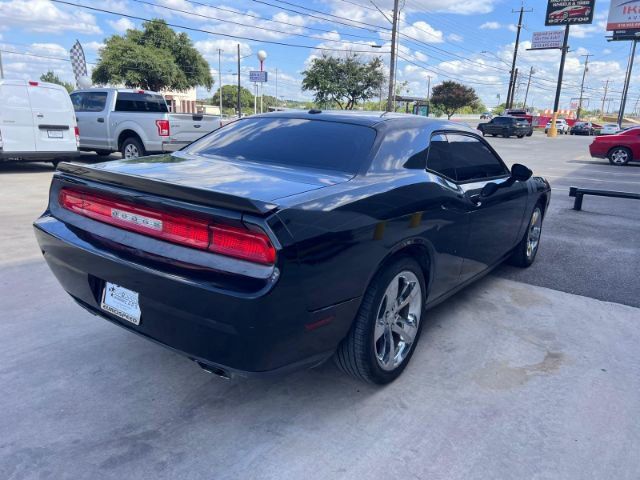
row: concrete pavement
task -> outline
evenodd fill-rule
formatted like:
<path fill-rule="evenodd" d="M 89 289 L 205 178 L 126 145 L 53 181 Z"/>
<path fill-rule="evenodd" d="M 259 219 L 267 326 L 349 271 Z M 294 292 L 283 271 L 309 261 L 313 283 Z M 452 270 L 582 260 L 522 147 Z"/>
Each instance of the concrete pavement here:
<path fill-rule="evenodd" d="M 45 207 L 51 168 L 43 165 L 0 165 L 0 316 L 0 479 L 330 479 L 391 478 L 450 479 L 637 479 L 640 471 L 640 425 L 635 418 L 640 408 L 640 341 L 637 276 L 639 271 L 637 239 L 640 229 L 639 202 L 586 198 L 584 212 L 572 212 L 567 186 L 596 186 L 640 192 L 640 167 L 616 168 L 585 156 L 589 138 L 561 137 L 549 140 L 537 134 L 528 139 L 489 139 L 508 163 L 521 162 L 550 177 L 554 189 L 536 265 L 525 271 L 505 266 L 430 312 L 413 360 L 399 380 L 384 388 L 369 387 L 343 375 L 331 364 L 277 379 L 224 381 L 201 371 L 192 362 L 83 311 L 66 296 L 42 260 L 29 224 Z"/>

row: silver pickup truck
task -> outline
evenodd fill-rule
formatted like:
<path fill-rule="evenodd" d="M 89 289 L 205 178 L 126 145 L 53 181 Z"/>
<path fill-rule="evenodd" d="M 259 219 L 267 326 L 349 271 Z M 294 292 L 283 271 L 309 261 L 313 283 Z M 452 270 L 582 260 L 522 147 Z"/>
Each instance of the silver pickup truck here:
<path fill-rule="evenodd" d="M 134 158 L 148 154 L 175 151 L 220 127 L 220 118 L 216 116 L 196 114 L 170 114 L 162 94 L 150 91 L 114 88 L 93 88 L 75 91 L 70 94 L 75 111 L 80 135 L 80 150 L 94 151 L 100 155 L 107 155 L 116 151 L 121 152 L 124 158 Z"/>

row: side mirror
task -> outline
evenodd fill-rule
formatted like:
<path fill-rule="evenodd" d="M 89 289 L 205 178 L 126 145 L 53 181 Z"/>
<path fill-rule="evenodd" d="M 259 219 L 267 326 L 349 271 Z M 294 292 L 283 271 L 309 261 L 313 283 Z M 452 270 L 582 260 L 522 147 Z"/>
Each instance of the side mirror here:
<path fill-rule="evenodd" d="M 482 189 L 480 193 L 481 197 L 488 197 L 492 195 L 497 191 L 499 187 L 496 183 L 490 182 L 485 185 Z"/>
<path fill-rule="evenodd" d="M 515 180 L 523 182 L 528 180 L 532 176 L 533 172 L 527 167 L 521 164 L 515 164 L 511 167 L 511 175 Z"/>

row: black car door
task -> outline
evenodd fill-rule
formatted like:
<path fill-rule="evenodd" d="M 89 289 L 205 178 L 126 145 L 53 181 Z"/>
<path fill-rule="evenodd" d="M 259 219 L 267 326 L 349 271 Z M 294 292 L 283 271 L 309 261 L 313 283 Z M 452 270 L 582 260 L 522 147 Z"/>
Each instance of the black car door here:
<path fill-rule="evenodd" d="M 470 229 L 461 276 L 461 280 L 466 280 L 498 262 L 517 244 L 528 198 L 528 188 L 526 183 L 518 182 L 511 178 L 509 171 L 497 154 L 481 139 L 473 134 L 459 133 L 447 133 L 451 164 L 455 168 L 456 180 L 468 205 L 470 220 Z M 480 194 L 488 183 L 494 183 L 498 188 L 488 196 Z"/>

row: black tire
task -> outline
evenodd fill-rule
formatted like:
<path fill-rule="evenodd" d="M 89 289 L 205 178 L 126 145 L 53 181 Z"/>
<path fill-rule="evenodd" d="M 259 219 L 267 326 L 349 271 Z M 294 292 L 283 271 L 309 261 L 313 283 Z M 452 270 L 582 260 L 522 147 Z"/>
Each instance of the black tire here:
<path fill-rule="evenodd" d="M 504 138 L 508 138 L 511 136 L 507 133 L 503 133 L 502 136 Z"/>
<path fill-rule="evenodd" d="M 626 147 L 614 147 L 608 153 L 607 157 L 612 165 L 619 166 L 623 166 L 627 164 L 632 158 L 632 154 L 631 150 Z"/>
<path fill-rule="evenodd" d="M 497 134 L 491 134 L 492 137 L 497 137 Z"/>
<path fill-rule="evenodd" d="M 520 135 L 518 135 L 516 136 L 520 139 L 524 138 L 524 134 Z"/>
<path fill-rule="evenodd" d="M 426 290 L 422 270 L 417 262 L 408 256 L 400 256 L 378 272 L 366 291 L 357 315 L 346 338 L 341 342 L 334 356 L 335 363 L 342 371 L 358 379 L 366 382 L 380 385 L 390 383 L 402 373 L 412 356 L 419 339 L 421 328 L 425 318 Z M 401 363 L 390 370 L 386 370 L 381 367 L 376 353 L 376 345 L 374 341 L 374 334 L 378 317 L 387 288 L 395 277 L 406 271 L 413 273 L 418 280 L 421 294 L 421 312 L 415 337 Z"/>
<path fill-rule="evenodd" d="M 121 151 L 123 158 L 136 158 L 141 157 L 146 155 L 144 147 L 140 141 L 137 137 L 127 137 L 122 143 L 120 151 Z M 134 153 L 137 152 L 137 155 Z"/>
<path fill-rule="evenodd" d="M 543 208 L 544 208 L 543 204 L 539 202 L 535 206 L 530 218 L 527 228 L 522 238 L 507 261 L 511 265 L 522 268 L 527 268 L 532 265 L 535 260 L 539 246 L 544 216 Z M 533 234 L 532 228 L 536 226 L 533 224 L 536 213 L 538 211 L 539 219 L 539 229 L 537 233 L 537 241 L 534 248 L 529 252 L 529 245 L 530 235 Z"/>
<path fill-rule="evenodd" d="M 95 153 L 99 156 L 109 156 L 112 152 L 109 150 L 95 150 Z"/>
<path fill-rule="evenodd" d="M 533 131 L 530 132 L 526 134 L 528 135 L 525 136 L 530 137 L 533 135 Z"/>

